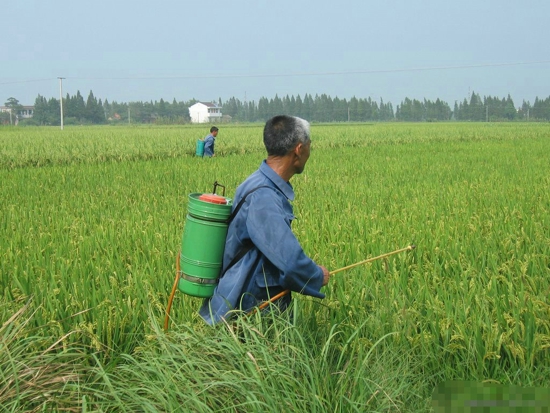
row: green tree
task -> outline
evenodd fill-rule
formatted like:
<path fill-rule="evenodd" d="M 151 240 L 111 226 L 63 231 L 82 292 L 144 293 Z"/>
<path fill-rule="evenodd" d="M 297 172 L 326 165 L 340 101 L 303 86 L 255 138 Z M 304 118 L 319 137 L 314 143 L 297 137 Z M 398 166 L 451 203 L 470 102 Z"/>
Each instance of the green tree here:
<path fill-rule="evenodd" d="M 505 110 L 505 118 L 509 120 L 513 120 L 517 117 L 517 112 L 513 101 L 510 95 L 508 93 L 507 99 L 506 97 L 504 112 Z"/>
<path fill-rule="evenodd" d="M 454 120 L 460 120 L 460 113 L 458 104 L 456 100 L 455 99 L 453 113 Z"/>
<path fill-rule="evenodd" d="M 46 125 L 48 117 L 48 103 L 45 97 L 38 95 L 35 100 L 34 107 L 34 113 L 33 117 L 39 125 Z"/>
<path fill-rule="evenodd" d="M 370 111 L 371 109 L 369 104 L 367 100 L 362 98 L 360 98 L 359 100 L 358 98 L 357 109 L 357 120 L 360 121 L 365 121 L 370 120 Z"/>
<path fill-rule="evenodd" d="M 380 121 L 385 121 L 394 120 L 394 116 L 395 117 L 392 104 L 389 101 L 386 105 L 381 97 L 380 99 L 379 118 Z"/>
<path fill-rule="evenodd" d="M 299 94 L 298 94 L 295 100 L 295 105 L 294 103 L 295 111 L 295 116 L 297 116 L 303 118 L 303 102 Z"/>
<path fill-rule="evenodd" d="M 258 120 L 266 122 L 269 118 L 269 101 L 267 98 L 263 97 L 259 99 L 258 106 Z"/>
<path fill-rule="evenodd" d="M 274 98 L 270 101 L 270 117 L 283 114 L 283 105 L 282 100 L 278 97 L 277 93 Z"/>
<path fill-rule="evenodd" d="M 332 100 L 325 93 L 320 95 L 316 95 L 314 101 L 314 114 L 312 118 L 313 121 L 322 122 L 329 122 L 333 120 L 333 113 Z"/>
<path fill-rule="evenodd" d="M 77 93 L 72 100 L 72 104 L 74 105 L 74 109 L 75 117 L 78 121 L 82 121 L 85 117 L 86 113 L 85 103 L 83 97 L 80 92 L 81 91 L 77 91 Z"/>
<path fill-rule="evenodd" d="M 10 120 L 10 124 L 12 124 L 17 123 L 17 119 L 23 107 L 16 98 L 12 97 L 11 97 L 5 102 L 5 106 L 9 109 L 8 115 Z"/>
<path fill-rule="evenodd" d="M 312 120 L 313 114 L 313 99 L 311 95 L 309 94 L 305 94 L 303 104 L 303 110 L 302 115 L 303 113 L 303 118 L 307 120 Z"/>
<path fill-rule="evenodd" d="M 258 119 L 257 118 L 258 114 L 257 113 L 257 109 L 254 101 L 253 101 L 246 103 L 246 114 L 245 121 L 248 122 L 257 121 Z"/>
<path fill-rule="evenodd" d="M 89 96 L 88 96 L 85 108 L 85 114 L 84 118 L 90 122 L 94 124 L 101 124 L 105 122 L 105 114 L 102 106 L 94 96 L 92 91 L 90 90 Z"/>
<path fill-rule="evenodd" d="M 350 100 L 348 104 L 348 117 L 350 121 L 358 121 L 358 100 L 354 95 Z"/>
<path fill-rule="evenodd" d="M 380 113 L 380 109 L 378 106 L 377 102 L 371 99 L 373 98 L 369 97 L 366 102 L 367 102 L 367 120 L 374 121 L 375 121 L 379 120 Z"/>
<path fill-rule="evenodd" d="M 480 122 L 485 120 L 486 114 L 485 106 L 479 95 L 472 91 L 472 93 L 469 104 L 469 118 L 468 120 Z"/>
<path fill-rule="evenodd" d="M 60 124 L 60 107 L 59 100 L 52 98 L 49 100 L 39 94 L 35 100 L 33 118 L 35 122 L 39 125 L 49 125 L 56 126 Z"/>
<path fill-rule="evenodd" d="M 237 100 L 233 97 L 224 103 L 223 108 L 223 114 L 226 115 L 230 116 L 234 119 L 235 119 L 238 113 L 238 109 Z"/>
<path fill-rule="evenodd" d="M 471 120 L 470 117 L 470 110 L 468 102 L 466 98 L 464 98 L 463 102 L 460 104 L 459 109 L 460 117 L 457 119 L 463 121 L 467 120 Z"/>
<path fill-rule="evenodd" d="M 333 101 L 333 120 L 339 122 L 343 122 L 347 121 L 347 103 L 346 99 L 339 99 L 337 96 Z"/>
<path fill-rule="evenodd" d="M 156 111 L 159 117 L 168 117 L 169 115 L 169 113 L 166 102 L 161 98 L 158 104 L 158 106 L 156 105 L 154 106 L 157 106 Z"/>
<path fill-rule="evenodd" d="M 402 101 L 400 105 L 397 106 L 397 108 L 396 117 L 398 121 L 410 121 L 411 117 L 411 109 L 412 103 L 408 97 L 403 101 Z"/>
<path fill-rule="evenodd" d="M 0 112 L 0 124 L 3 125 L 9 125 L 10 121 L 10 114 L 7 112 Z"/>
<path fill-rule="evenodd" d="M 295 96 L 289 97 L 289 95 L 286 95 L 283 100 L 283 104 L 284 112 L 287 115 L 296 116 L 295 105 L 296 107 L 296 101 L 294 97 Z"/>
<path fill-rule="evenodd" d="M 529 121 L 530 119 L 531 113 L 530 113 L 532 108 L 528 100 L 527 103 L 524 99 L 521 107 L 518 112 L 518 118 L 524 120 Z"/>
<path fill-rule="evenodd" d="M 50 98 L 48 102 L 47 115 L 48 113 L 47 117 L 46 124 L 55 126 L 60 125 L 61 121 L 60 116 L 61 109 L 60 106 L 60 102 L 59 100 L 54 98 Z"/>
<path fill-rule="evenodd" d="M 86 118 L 86 105 L 80 91 L 77 91 L 77 94 L 74 96 L 67 95 L 63 103 L 64 118 L 73 118 L 73 122 L 83 122 Z"/>

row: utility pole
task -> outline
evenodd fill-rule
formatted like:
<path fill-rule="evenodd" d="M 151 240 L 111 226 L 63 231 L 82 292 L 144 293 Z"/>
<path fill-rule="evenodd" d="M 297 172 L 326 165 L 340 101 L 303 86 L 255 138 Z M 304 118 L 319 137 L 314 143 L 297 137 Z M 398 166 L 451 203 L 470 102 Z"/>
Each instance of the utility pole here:
<path fill-rule="evenodd" d="M 130 126 L 131 122 L 131 116 L 130 111 L 130 107 L 128 104 L 128 123 Z"/>
<path fill-rule="evenodd" d="M 63 103 L 62 84 L 62 80 L 66 78 L 60 77 L 58 77 L 59 81 L 60 89 L 60 127 L 62 131 L 63 129 Z"/>
<path fill-rule="evenodd" d="M 489 107 L 487 104 L 486 109 L 486 122 L 489 122 L 488 111 Z"/>

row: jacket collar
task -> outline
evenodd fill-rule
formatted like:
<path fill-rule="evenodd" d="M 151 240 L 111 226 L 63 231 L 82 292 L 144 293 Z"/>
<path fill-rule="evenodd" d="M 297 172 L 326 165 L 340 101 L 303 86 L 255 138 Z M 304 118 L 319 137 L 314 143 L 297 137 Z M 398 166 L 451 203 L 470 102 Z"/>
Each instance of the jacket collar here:
<path fill-rule="evenodd" d="M 294 201 L 294 193 L 291 183 L 283 180 L 266 162 L 265 159 L 260 166 L 260 170 L 290 201 Z"/>

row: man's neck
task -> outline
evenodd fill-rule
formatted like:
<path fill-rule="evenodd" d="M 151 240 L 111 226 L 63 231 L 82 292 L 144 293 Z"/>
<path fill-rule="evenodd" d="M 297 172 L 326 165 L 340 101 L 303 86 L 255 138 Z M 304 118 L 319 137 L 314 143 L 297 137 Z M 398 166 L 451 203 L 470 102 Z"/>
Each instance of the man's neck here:
<path fill-rule="evenodd" d="M 273 169 L 275 173 L 277 173 L 285 182 L 289 182 L 289 181 L 294 174 L 294 169 L 292 161 L 290 157 L 288 156 L 281 157 L 277 156 L 268 156 L 266 160 L 267 165 Z"/>

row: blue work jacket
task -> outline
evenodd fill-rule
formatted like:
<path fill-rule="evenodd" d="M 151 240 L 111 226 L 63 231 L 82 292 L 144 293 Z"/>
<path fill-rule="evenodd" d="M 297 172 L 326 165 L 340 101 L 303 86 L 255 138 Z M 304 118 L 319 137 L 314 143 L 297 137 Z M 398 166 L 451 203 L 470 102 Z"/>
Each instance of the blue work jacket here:
<path fill-rule="evenodd" d="M 205 300 L 199 312 L 207 323 L 214 324 L 230 317 L 233 310 L 248 311 L 262 302 L 287 289 L 307 295 L 324 298 L 324 294 L 320 292 L 323 281 L 323 270 L 305 254 L 291 229 L 291 223 L 294 218 L 292 205 L 288 202 L 294 200 L 294 192 L 292 186 L 281 178 L 264 160 L 259 169 L 247 178 L 238 188 L 233 203 L 233 210 L 250 190 L 263 186 L 248 195 L 241 208 L 229 226 L 225 246 L 223 261 L 223 268 L 227 267 L 244 246 L 251 241 L 253 245 L 242 258 L 224 273 L 211 298 Z M 279 300 L 285 308 L 290 301 L 290 294 Z"/>
<path fill-rule="evenodd" d="M 214 135 L 210 134 L 205 137 L 204 142 L 204 156 L 208 157 L 212 157 L 214 154 L 214 148 L 215 140 Z"/>

